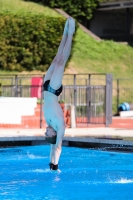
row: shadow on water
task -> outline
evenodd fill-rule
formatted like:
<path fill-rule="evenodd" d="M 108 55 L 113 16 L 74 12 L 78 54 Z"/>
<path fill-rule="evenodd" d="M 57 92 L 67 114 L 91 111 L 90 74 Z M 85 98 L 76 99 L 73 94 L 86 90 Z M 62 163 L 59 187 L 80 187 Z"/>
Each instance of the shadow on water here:
<path fill-rule="evenodd" d="M 133 146 L 119 145 L 104 144 L 100 143 L 89 143 L 85 142 L 87 143 L 81 142 L 69 142 L 69 146 L 75 147 L 88 148 L 94 150 L 110 151 L 121 152 L 133 153 Z"/>

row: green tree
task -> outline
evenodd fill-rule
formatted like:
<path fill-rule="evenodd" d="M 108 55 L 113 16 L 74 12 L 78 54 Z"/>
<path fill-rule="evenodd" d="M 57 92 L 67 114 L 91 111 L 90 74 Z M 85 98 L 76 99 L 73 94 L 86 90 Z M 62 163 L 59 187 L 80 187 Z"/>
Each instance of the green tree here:
<path fill-rule="evenodd" d="M 103 1 L 103 0 L 71 0 L 60 1 L 58 0 L 31 0 L 35 2 L 42 3 L 44 5 L 48 6 L 52 8 L 59 8 L 63 10 L 73 17 L 86 26 L 87 25 L 87 21 L 91 19 L 93 16 L 93 14 L 97 7 L 99 3 Z"/>

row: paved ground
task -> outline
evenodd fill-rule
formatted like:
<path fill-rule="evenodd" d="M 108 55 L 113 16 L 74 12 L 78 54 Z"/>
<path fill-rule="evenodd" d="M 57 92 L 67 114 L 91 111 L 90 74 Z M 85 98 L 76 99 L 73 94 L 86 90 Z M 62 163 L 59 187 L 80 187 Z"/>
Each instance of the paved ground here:
<path fill-rule="evenodd" d="M 111 146 L 109 145 L 129 146 L 133 147 L 133 129 L 131 129 L 109 128 L 102 127 L 100 128 L 66 128 L 65 135 L 63 139 L 64 140 L 64 144 L 69 146 L 70 144 L 73 145 L 77 143 L 78 144 L 83 144 L 80 146 L 86 146 L 87 144 L 93 146 L 93 147 L 101 144 L 102 145 Z M 39 144 L 39 142 L 46 142 L 45 139 L 44 135 L 45 129 L 0 129 L 0 143 L 6 142 L 6 143 L 10 142 L 25 141 L 30 141 Z"/>
<path fill-rule="evenodd" d="M 100 146 L 111 146 L 132 147 L 133 150 L 133 118 L 126 118 L 114 117 L 112 123 L 107 129 L 104 125 L 88 125 L 88 127 L 79 126 L 78 128 L 66 128 L 65 133 L 65 135 L 63 139 L 63 144 L 65 145 L 72 146 L 76 145 L 84 147 L 85 146 L 89 146 L 93 147 Z M 4 144 L 6 143 L 6 146 L 12 145 L 12 146 L 17 145 L 25 144 L 30 145 L 44 143 L 46 143 L 44 135 L 45 129 L 46 128 L 40 129 L 18 129 L 20 128 L 14 129 L 2 129 L 1 127 L 0 132 L 0 146 L 5 146 Z M 30 142 L 28 143 L 25 142 Z"/>

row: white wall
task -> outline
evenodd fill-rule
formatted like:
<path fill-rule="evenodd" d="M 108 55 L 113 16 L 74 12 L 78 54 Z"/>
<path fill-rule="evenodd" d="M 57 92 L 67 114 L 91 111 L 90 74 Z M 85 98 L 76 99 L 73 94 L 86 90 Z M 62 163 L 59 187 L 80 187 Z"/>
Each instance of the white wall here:
<path fill-rule="evenodd" d="M 34 115 L 34 111 L 36 106 L 37 106 L 37 98 L 31 98 L 13 97 L 1 97 L 0 100 L 0 124 L 21 124 L 21 117 L 23 116 L 27 116 Z"/>

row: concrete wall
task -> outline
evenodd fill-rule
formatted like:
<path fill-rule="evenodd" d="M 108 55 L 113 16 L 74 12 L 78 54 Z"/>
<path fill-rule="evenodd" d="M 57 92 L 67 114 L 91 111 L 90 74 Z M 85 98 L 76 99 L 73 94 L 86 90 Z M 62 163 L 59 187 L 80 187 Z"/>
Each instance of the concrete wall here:
<path fill-rule="evenodd" d="M 1 97 L 0 100 L 0 124 L 21 124 L 21 120 L 22 116 L 29 116 L 34 115 L 35 109 L 35 108 L 37 105 L 37 98 L 29 98 L 15 97 L 17 98 L 11 97 Z"/>

